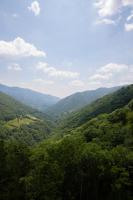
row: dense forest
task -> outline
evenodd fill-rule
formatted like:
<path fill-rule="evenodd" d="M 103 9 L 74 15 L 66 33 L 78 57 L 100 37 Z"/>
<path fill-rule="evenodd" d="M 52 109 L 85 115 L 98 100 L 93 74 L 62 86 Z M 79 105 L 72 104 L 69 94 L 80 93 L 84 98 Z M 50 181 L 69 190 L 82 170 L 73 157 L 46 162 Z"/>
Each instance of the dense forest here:
<path fill-rule="evenodd" d="M 133 200 L 133 84 L 119 90 L 111 94 L 105 96 L 95 101 L 81 109 L 69 114 L 62 118 L 54 119 L 49 116 L 39 112 L 22 104 L 5 94 L 0 93 L 0 182 L 0 200 L 88 200 Z"/>

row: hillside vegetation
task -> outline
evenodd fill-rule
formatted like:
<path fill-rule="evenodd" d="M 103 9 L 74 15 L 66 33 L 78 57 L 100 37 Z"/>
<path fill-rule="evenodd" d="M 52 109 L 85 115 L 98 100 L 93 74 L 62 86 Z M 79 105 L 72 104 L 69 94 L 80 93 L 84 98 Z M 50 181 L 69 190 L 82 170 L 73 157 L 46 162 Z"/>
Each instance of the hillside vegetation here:
<path fill-rule="evenodd" d="M 0 189 L 1 199 L 10 199 L 19 200 L 24 199 L 33 200 L 31 199 L 42 200 L 46 199 L 63 200 L 86 200 L 90 199 L 97 200 L 133 200 L 133 117 L 133 100 L 128 105 L 109 114 L 101 115 L 93 119 L 81 127 L 75 130 L 61 139 L 52 138 L 43 142 L 37 146 L 31 149 L 27 146 L 20 142 L 14 142 L 14 141 L 6 143 L 2 141 L 0 147 L 0 172 L 1 184 L 2 182 Z"/>
<path fill-rule="evenodd" d="M 51 129 L 53 125 L 50 121 L 50 119 L 45 115 L 41 113 L 36 110 L 29 107 L 17 101 L 11 97 L 3 93 L 0 93 L 0 139 L 9 140 L 13 140 L 14 139 L 22 141 L 29 144 L 33 144 L 37 142 L 41 141 L 49 136 L 51 132 Z"/>
<path fill-rule="evenodd" d="M 75 128 L 80 126 L 87 122 L 89 120 L 95 117 L 100 114 L 105 113 L 110 113 L 116 109 L 121 108 L 127 104 L 128 104 L 131 99 L 132 101 L 133 95 L 133 85 L 129 85 L 131 86 L 124 87 L 117 91 L 111 94 L 105 96 L 84 107 L 84 108 L 67 116 L 66 118 L 61 121 L 61 118 L 60 120 L 58 130 L 62 130 L 66 132 L 70 131 Z"/>
<path fill-rule="evenodd" d="M 30 114 L 24 116 L 20 119 L 0 120 L 0 177 L 0 200 L 75 200 L 133 200 L 133 85 L 129 86 L 125 87 L 114 93 L 106 96 L 98 100 L 76 113 L 70 114 L 70 121 L 66 120 L 57 129 L 53 128 L 52 132 L 58 133 L 60 134 L 55 135 L 45 134 L 46 126 L 44 122 L 47 122 L 42 118 L 36 117 Z"/>
<path fill-rule="evenodd" d="M 94 90 L 87 91 L 83 92 L 76 93 L 63 99 L 62 99 L 53 106 L 52 106 L 48 109 L 46 111 L 50 116 L 58 118 L 56 117 L 58 117 L 66 115 L 74 111 L 76 111 L 81 108 L 91 103 L 95 100 L 106 95 L 115 91 L 121 88 L 119 87 L 114 87 L 112 88 L 101 88 Z"/>
<path fill-rule="evenodd" d="M 5 94 L 0 92 L 0 120 L 9 120 L 15 118 L 16 116 L 25 115 L 29 113 L 31 113 L 36 112 L 30 108 L 29 107 L 24 105 L 25 104 L 22 104 L 11 97 Z"/>

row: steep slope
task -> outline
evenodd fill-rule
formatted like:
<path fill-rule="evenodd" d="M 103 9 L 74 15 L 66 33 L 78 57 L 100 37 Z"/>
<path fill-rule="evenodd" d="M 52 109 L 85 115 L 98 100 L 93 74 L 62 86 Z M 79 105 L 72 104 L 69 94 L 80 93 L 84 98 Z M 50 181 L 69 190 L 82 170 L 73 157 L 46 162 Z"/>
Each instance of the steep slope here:
<path fill-rule="evenodd" d="M 11 97 L 5 94 L 0 92 L 0 139 L 9 140 L 19 140 L 29 144 L 33 144 L 37 142 L 41 141 L 46 138 L 50 135 L 51 131 L 52 124 L 47 116 L 38 111 L 27 106 L 17 101 Z"/>
<path fill-rule="evenodd" d="M 103 115 L 91 120 L 86 126 L 74 131 L 66 136 L 57 140 L 51 139 L 42 143 L 33 150 L 30 161 L 31 163 L 30 173 L 28 173 L 28 177 L 25 182 L 28 189 L 28 196 L 30 190 L 30 196 L 42 200 L 44 199 L 44 194 L 47 199 L 52 199 L 56 200 L 60 199 L 79 200 L 86 200 L 90 199 L 95 200 L 132 200 L 133 198 L 133 150 L 133 104 L 131 103 L 128 107 L 116 110 L 114 113 Z"/>
<path fill-rule="evenodd" d="M 118 145 L 122 145 L 127 147 L 128 148 L 132 148 L 133 144 L 133 134 L 132 136 L 133 128 L 133 98 L 128 104 L 122 108 L 116 110 L 109 114 L 102 114 L 92 119 L 81 126 L 75 130 L 74 129 L 75 133 L 77 131 L 78 134 L 82 134 L 87 142 L 96 142 L 100 143 L 105 147 L 113 148 L 114 147 Z"/>
<path fill-rule="evenodd" d="M 91 119 L 103 113 L 110 113 L 114 111 L 116 109 L 121 108 L 130 102 L 131 99 L 132 101 L 133 95 L 133 85 L 129 85 L 131 86 L 124 87 L 117 91 L 112 94 L 107 95 L 95 101 L 77 112 L 74 112 L 67 116 L 67 118 L 61 121 L 60 124 L 59 129 L 64 131 L 71 131 L 71 130 L 84 124 Z"/>
<path fill-rule="evenodd" d="M 5 94 L 0 92 L 0 120 L 9 120 L 15 118 L 18 114 L 18 116 L 23 115 L 34 113 L 34 110 L 31 108 L 22 104 L 11 97 Z"/>
<path fill-rule="evenodd" d="M 115 87 L 111 88 L 101 88 L 94 90 L 90 91 L 80 92 L 76 93 L 61 100 L 53 106 L 48 109 L 47 108 L 47 113 L 52 116 L 59 116 L 65 114 L 72 113 L 70 112 L 76 111 L 81 108 L 87 105 L 97 99 L 105 95 L 113 92 L 119 89 L 121 87 Z"/>
<path fill-rule="evenodd" d="M 44 133 L 45 128 L 39 124 L 41 119 L 34 118 L 30 116 L 23 116 L 21 123 L 25 123 L 26 117 L 30 125 L 21 126 L 16 128 L 12 128 L 17 123 L 16 119 L 7 121 L 9 122 L 0 121 L 0 177 L 1 183 L 0 192 L 2 200 L 13 199 L 13 200 L 28 199 L 35 199 L 44 200 L 44 195 L 46 199 L 59 200 L 59 199 L 80 200 L 78 199 L 85 200 L 91 199 L 96 200 L 132 200 L 133 194 L 133 130 L 133 84 L 120 90 L 110 95 L 108 95 L 92 103 L 93 107 L 86 110 L 79 113 L 85 116 L 85 112 L 89 112 L 89 117 L 84 120 L 79 127 L 74 129 L 71 133 L 59 138 L 52 137 L 36 145 L 28 146 L 41 141 L 47 137 Z M 1 94 L 1 105 L 11 105 L 7 108 L 10 109 L 14 106 L 13 99 L 5 95 Z M 17 105 L 21 106 L 22 105 L 15 101 Z M 6 126 L 12 126 L 7 129 Z M 37 123 L 33 123 L 34 119 Z M 94 119 L 90 118 L 96 116 Z M 25 106 L 23 109 L 27 109 Z"/>
<path fill-rule="evenodd" d="M 48 95 L 33 91 L 29 89 L 27 89 L 16 87 L 10 87 L 0 84 L 0 91 L 6 94 L 11 96 L 17 100 L 27 105 L 39 110 L 43 111 L 50 106 L 51 106 L 58 102 L 59 100 L 59 98 L 54 96 Z"/>

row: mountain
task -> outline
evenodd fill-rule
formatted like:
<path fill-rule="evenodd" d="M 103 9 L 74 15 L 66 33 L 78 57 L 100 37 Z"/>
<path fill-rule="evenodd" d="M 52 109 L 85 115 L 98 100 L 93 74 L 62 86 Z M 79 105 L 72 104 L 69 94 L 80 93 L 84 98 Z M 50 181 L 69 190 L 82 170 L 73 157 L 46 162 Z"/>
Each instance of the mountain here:
<path fill-rule="evenodd" d="M 0 93 L 0 120 L 9 120 L 14 118 L 18 115 L 24 115 L 33 113 L 33 112 L 32 108 L 29 108 L 29 107 L 22 104 L 11 97 L 1 92 Z"/>
<path fill-rule="evenodd" d="M 66 126 L 62 126 L 63 135 L 49 137 L 48 128 L 46 125 L 47 121 L 41 117 L 37 117 L 31 112 L 36 110 L 23 105 L 7 95 L 0 93 L 0 110 L 2 110 L 0 125 L 0 186 L 0 200 L 8 200 L 37 199 L 42 200 L 46 199 L 57 200 L 86 200 L 90 199 L 97 200 L 133 200 L 133 84 L 119 90 L 109 95 L 107 95 L 97 100 L 75 113 L 69 114 L 69 123 L 66 119 Z M 3 114 L 9 115 L 7 110 L 15 114 L 12 118 L 4 120 Z M 24 114 L 18 117 L 18 111 Z"/>
<path fill-rule="evenodd" d="M 0 188 L 1 192 L 2 200 L 12 199 L 15 200 L 28 199 L 45 200 L 43 199 L 52 200 L 112 200 L 133 200 L 133 101 L 127 106 L 117 110 L 110 114 L 105 114 L 92 120 L 79 129 L 74 130 L 73 133 L 58 139 L 51 138 L 35 146 L 31 149 L 19 143 L 15 144 L 14 143 L 6 144 L 0 143 L 0 161 L 1 182 L 3 183 Z"/>
<path fill-rule="evenodd" d="M 70 114 L 64 119 L 61 121 L 60 122 L 59 129 L 64 131 L 70 131 L 73 129 L 82 125 L 91 119 L 103 113 L 110 113 L 114 111 L 116 109 L 121 108 L 130 102 L 133 98 L 133 85 L 131 85 L 129 86 L 123 87 L 117 91 L 111 94 L 105 96 L 95 101 L 88 105 L 76 112 L 74 112 Z"/>
<path fill-rule="evenodd" d="M 47 109 L 46 111 L 49 115 L 54 116 L 58 116 L 70 113 L 79 109 L 94 101 L 99 98 L 105 95 L 113 92 L 119 89 L 121 87 L 115 87 L 111 88 L 101 88 L 94 90 L 87 91 L 83 92 L 79 92 L 69 96 L 61 100 L 54 105 Z"/>
<path fill-rule="evenodd" d="M 133 129 L 133 98 L 127 105 L 121 108 L 115 110 L 111 113 L 107 114 L 103 114 L 99 115 L 95 118 L 92 119 L 81 126 L 77 128 L 78 135 L 79 134 L 83 134 L 88 143 L 89 142 L 96 141 L 101 142 L 105 147 L 112 148 L 118 145 L 122 145 L 127 147 L 128 148 L 132 148 L 133 146 L 133 137 L 132 133 Z"/>
<path fill-rule="evenodd" d="M 9 140 L 13 140 L 13 139 L 17 140 L 22 141 L 30 145 L 38 142 L 41 141 L 50 135 L 51 131 L 51 128 L 53 125 L 50 121 L 47 115 L 44 114 L 38 111 L 19 102 L 8 95 L 4 94 L 5 93 L 0 92 L 0 139 Z"/>
<path fill-rule="evenodd" d="M 17 87 L 11 87 L 0 84 L 0 92 L 2 92 L 6 94 L 11 96 L 17 100 L 23 103 L 36 109 L 44 111 L 47 108 L 53 105 L 59 101 L 59 98 L 54 96 L 44 94 L 28 89 L 21 88 Z"/>

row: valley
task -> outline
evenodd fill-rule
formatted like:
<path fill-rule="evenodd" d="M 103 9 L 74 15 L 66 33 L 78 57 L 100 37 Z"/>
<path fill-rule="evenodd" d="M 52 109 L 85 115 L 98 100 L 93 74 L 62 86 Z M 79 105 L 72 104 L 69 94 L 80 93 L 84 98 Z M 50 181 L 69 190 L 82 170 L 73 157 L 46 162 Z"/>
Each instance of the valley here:
<path fill-rule="evenodd" d="M 0 122 L 0 200 L 133 200 L 133 0 L 0 0 Z"/>
<path fill-rule="evenodd" d="M 64 105 L 67 99 L 61 100 L 56 104 L 49 110 L 41 112 L 40 109 L 36 109 L 26 105 L 10 96 L 0 91 L 0 187 L 0 200 L 19 200 L 24 199 L 33 200 L 80 200 L 86 200 L 90 199 L 99 200 L 132 200 L 133 194 L 133 130 L 133 85 L 128 85 L 120 88 L 118 87 L 108 90 L 104 89 L 105 94 L 99 92 L 104 90 L 100 88 L 97 96 L 95 90 L 94 101 L 92 101 L 92 95 L 87 94 L 88 104 L 81 108 L 75 107 L 73 111 L 69 112 L 69 106 L 67 113 L 58 113 L 60 101 L 65 110 L 66 108 Z M 73 99 L 69 98 L 69 105 L 73 103 Z M 75 98 L 78 98 L 76 93 Z M 57 114 L 56 111 L 56 106 L 57 104 Z M 53 107 L 53 114 L 51 111 Z"/>

